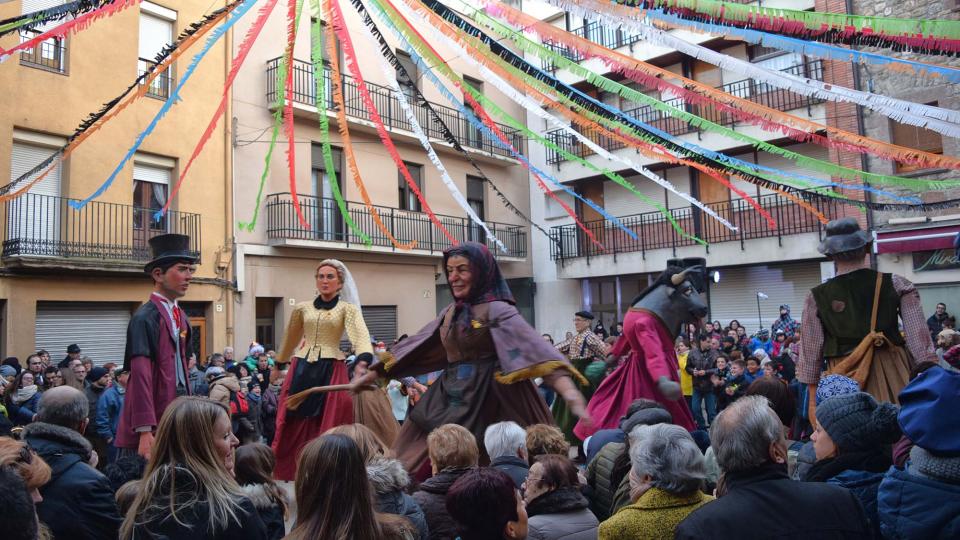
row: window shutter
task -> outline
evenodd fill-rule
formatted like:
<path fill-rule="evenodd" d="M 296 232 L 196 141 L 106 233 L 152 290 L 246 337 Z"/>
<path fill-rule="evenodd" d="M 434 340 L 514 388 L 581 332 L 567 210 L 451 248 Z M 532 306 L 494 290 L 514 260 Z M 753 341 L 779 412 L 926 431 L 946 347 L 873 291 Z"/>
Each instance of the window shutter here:
<path fill-rule="evenodd" d="M 135 163 L 134 166 L 133 176 L 134 180 L 166 185 L 170 185 L 171 175 L 171 170 L 159 167 Z"/>
<path fill-rule="evenodd" d="M 141 12 L 140 15 L 139 30 L 140 32 L 138 54 L 140 58 L 148 60 L 153 60 L 165 46 L 172 42 L 173 36 L 173 26 L 171 22 L 153 15 Z"/>

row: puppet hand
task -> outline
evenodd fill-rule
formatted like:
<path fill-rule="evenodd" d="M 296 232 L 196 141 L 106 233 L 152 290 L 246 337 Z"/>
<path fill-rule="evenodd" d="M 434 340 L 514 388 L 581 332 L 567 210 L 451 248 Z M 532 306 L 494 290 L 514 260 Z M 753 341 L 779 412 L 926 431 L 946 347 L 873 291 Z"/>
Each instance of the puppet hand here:
<path fill-rule="evenodd" d="M 680 399 L 682 395 L 680 384 L 673 381 L 665 376 L 661 376 L 657 383 L 658 391 L 665 397 L 673 401 Z"/>
<path fill-rule="evenodd" d="M 152 447 L 154 443 L 154 436 L 152 432 L 144 432 L 139 434 L 138 454 L 149 461 Z"/>

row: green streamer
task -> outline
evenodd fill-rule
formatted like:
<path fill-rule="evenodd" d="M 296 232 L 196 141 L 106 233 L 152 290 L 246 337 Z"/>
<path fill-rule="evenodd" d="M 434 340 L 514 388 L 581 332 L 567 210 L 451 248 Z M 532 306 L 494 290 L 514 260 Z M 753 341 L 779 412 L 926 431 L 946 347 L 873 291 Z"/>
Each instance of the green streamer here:
<path fill-rule="evenodd" d="M 285 102 L 286 86 L 287 79 L 290 75 L 290 66 L 288 62 L 288 55 L 284 54 L 278 68 L 275 82 L 276 96 L 274 104 L 273 123 L 270 143 L 264 159 L 264 167 L 261 176 L 252 219 L 248 222 L 238 222 L 238 228 L 251 232 L 255 229 L 258 219 L 267 176 L 269 176 L 272 157 L 283 121 L 283 110 Z M 303 0 L 297 0 L 295 21 L 293 32 L 295 40 L 303 5 Z"/>
<path fill-rule="evenodd" d="M 659 111 L 684 121 L 698 128 L 748 143 L 760 150 L 786 158 L 805 168 L 846 179 L 868 181 L 873 184 L 897 185 L 914 189 L 942 189 L 946 187 L 960 186 L 960 179 L 929 180 L 918 178 L 902 178 L 852 169 L 829 162 L 806 156 L 752 137 L 744 133 L 715 123 L 681 109 L 674 107 L 580 66 L 561 55 L 525 37 L 518 31 L 497 21 L 479 10 L 475 10 L 474 19 L 481 21 L 495 33 L 503 37 L 508 37 L 523 51 L 551 61 L 556 65 L 584 78 L 590 83 L 604 91 L 617 94 L 626 99 L 647 105 Z M 516 69 L 495 55 L 492 55 L 502 67 L 506 64 L 511 70 Z M 526 74 L 521 74 L 526 78 L 532 78 Z"/>
<path fill-rule="evenodd" d="M 357 235 L 364 243 L 368 247 L 372 246 L 372 239 L 355 224 L 348 211 L 342 195 L 336 173 L 332 154 L 331 139 L 329 131 L 329 120 L 326 114 L 326 86 L 324 82 L 322 24 L 319 0 L 310 0 L 310 4 L 314 14 L 314 19 L 311 29 L 311 58 L 313 66 L 315 85 L 316 105 L 320 127 L 322 152 L 326 171 L 329 178 L 332 192 L 340 213 L 348 227 L 349 231 Z"/>
<path fill-rule="evenodd" d="M 610 179 L 662 213 L 679 235 L 692 240 L 702 245 L 708 245 L 705 241 L 686 232 L 679 224 L 668 210 L 641 192 L 632 184 L 618 174 L 605 168 L 601 168 L 586 160 L 570 153 L 538 134 L 532 131 L 523 123 L 515 119 L 486 97 L 468 84 L 447 65 L 441 58 L 437 57 L 429 47 L 424 47 L 420 40 L 402 24 L 401 17 L 396 17 L 395 26 L 406 35 L 410 44 L 417 49 L 421 56 L 430 58 L 434 68 L 438 68 L 447 78 L 458 83 L 462 90 L 469 92 L 472 97 L 508 125 L 524 134 L 524 136 L 562 155 L 567 159 L 578 163 Z M 383 5 L 377 0 L 370 0 L 386 15 L 390 14 L 387 10 L 390 6 Z"/>

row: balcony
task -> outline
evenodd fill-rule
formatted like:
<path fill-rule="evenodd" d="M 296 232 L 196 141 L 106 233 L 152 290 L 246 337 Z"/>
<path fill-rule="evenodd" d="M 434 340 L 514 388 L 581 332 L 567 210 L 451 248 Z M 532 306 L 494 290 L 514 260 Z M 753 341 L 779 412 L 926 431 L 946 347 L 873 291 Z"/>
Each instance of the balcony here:
<path fill-rule="evenodd" d="M 782 111 L 788 111 L 806 107 L 811 115 L 813 106 L 823 102 L 823 100 L 801 95 L 751 79 L 747 79 L 726 84 L 716 88 L 731 95 Z M 627 114 L 641 122 L 676 136 L 697 132 L 697 127 L 647 105 L 625 110 Z M 738 120 L 728 112 L 719 110 L 711 106 L 685 105 L 682 99 L 675 98 L 663 101 L 666 104 L 702 117 L 722 126 L 736 127 Z M 583 159 L 595 153 L 574 137 L 558 129 L 546 132 L 545 136 L 564 150 Z M 808 63 L 792 66 L 780 71 L 817 80 L 823 80 L 823 61 L 817 60 Z M 592 141 L 612 152 L 627 146 L 624 144 L 610 139 L 599 133 L 590 130 L 581 132 Z M 547 163 L 558 166 L 567 159 L 552 149 L 547 149 Z"/>
<path fill-rule="evenodd" d="M 731 231 L 695 207 L 686 207 L 669 210 L 673 217 L 684 230 L 712 244 L 727 242 L 739 242 L 741 250 L 746 250 L 746 241 L 763 238 L 777 238 L 779 242 L 785 236 L 807 233 L 821 233 L 822 226 L 816 217 L 781 195 L 771 194 L 755 198 L 761 207 L 770 213 L 777 222 L 777 229 L 771 229 L 765 219 L 745 201 L 740 199 L 706 205 L 737 227 L 738 231 Z M 645 253 L 650 250 L 675 248 L 696 245 L 693 240 L 679 236 L 668 221 L 660 212 L 650 212 L 618 217 L 622 224 L 638 236 L 635 240 L 612 223 L 602 220 L 583 223 L 606 249 L 602 250 L 591 242 L 575 224 L 552 227 L 551 259 L 560 261 L 584 257 L 634 252 Z M 808 201 L 829 219 L 840 217 L 843 209 L 838 201 L 818 199 Z"/>
<path fill-rule="evenodd" d="M 443 120 L 458 142 L 464 147 L 486 152 L 493 155 L 512 159 L 512 154 L 507 150 L 495 144 L 471 124 L 459 110 L 430 101 L 431 106 Z M 365 81 L 374 103 L 386 127 L 391 130 L 402 130 L 411 134 L 413 130 L 391 88 Z M 316 108 L 316 91 L 313 64 L 295 59 L 293 69 L 293 102 Z M 347 116 L 372 123 L 371 116 L 361 98 L 357 83 L 352 76 L 343 75 L 342 85 Z M 440 142 L 446 142 L 439 126 L 435 124 L 426 108 L 414 102 L 415 98 L 408 98 L 420 126 L 429 137 Z M 276 58 L 268 62 L 266 71 L 267 85 L 267 101 L 270 106 L 275 105 L 277 97 L 276 80 L 281 58 Z M 515 148 L 522 152 L 522 137 L 519 131 L 498 123 L 499 128 Z M 330 69 L 324 69 L 324 81 L 327 100 L 325 107 L 327 111 L 336 111 L 332 96 L 333 90 Z"/>
<path fill-rule="evenodd" d="M 349 232 L 334 199 L 297 195 L 302 213 L 310 226 L 309 230 L 302 228 L 294 209 L 292 196 L 288 192 L 268 195 L 266 205 L 267 233 L 270 243 L 316 247 L 365 248 L 362 240 L 356 235 Z M 413 241 L 418 242 L 412 251 L 418 254 L 438 254 L 450 246 L 449 240 L 441 233 L 424 213 L 380 206 L 374 206 L 383 223 L 393 236 L 402 243 Z M 507 247 L 508 253 L 504 254 L 486 239 L 483 230 L 467 218 L 442 215 L 436 217 L 459 242 L 470 241 L 485 243 L 498 258 L 521 259 L 526 257 L 527 241 L 525 227 L 486 221 L 487 228 Z M 369 236 L 374 247 L 396 251 L 389 239 L 378 229 L 368 208 L 361 203 L 347 201 L 346 206 L 350 216 L 359 229 Z"/>
<path fill-rule="evenodd" d="M 615 49 L 631 45 L 643 39 L 640 35 L 627 32 L 619 28 L 611 28 L 596 21 L 592 21 L 587 24 L 569 31 L 570 33 L 593 42 L 610 49 Z M 579 52 L 561 45 L 550 43 L 544 43 L 548 48 L 574 62 L 579 62 L 585 58 Z M 549 59 L 544 57 L 541 61 L 542 68 L 554 73 L 558 67 Z"/>
<path fill-rule="evenodd" d="M 50 38 L 20 52 L 20 64 L 62 74 L 66 72 L 66 49 L 63 38 Z M 35 30 L 20 30 L 21 44 L 43 33 Z"/>
<path fill-rule="evenodd" d="M 157 99 L 166 100 L 170 95 L 172 85 L 171 68 L 168 68 L 159 74 L 150 84 L 146 91 L 145 95 Z M 153 61 L 141 58 L 138 61 L 138 75 L 142 76 L 157 63 Z"/>
<path fill-rule="evenodd" d="M 94 201 L 79 210 L 72 209 L 68 198 L 28 193 L 4 204 L 6 229 L 2 249 L 2 258 L 6 266 L 31 267 L 86 268 L 142 272 L 142 266 L 151 259 L 148 240 L 160 234 L 175 233 L 190 235 L 190 249 L 199 257 L 201 241 L 201 218 L 199 214 L 171 211 L 158 221 L 153 220 L 155 210 L 127 205 Z"/>

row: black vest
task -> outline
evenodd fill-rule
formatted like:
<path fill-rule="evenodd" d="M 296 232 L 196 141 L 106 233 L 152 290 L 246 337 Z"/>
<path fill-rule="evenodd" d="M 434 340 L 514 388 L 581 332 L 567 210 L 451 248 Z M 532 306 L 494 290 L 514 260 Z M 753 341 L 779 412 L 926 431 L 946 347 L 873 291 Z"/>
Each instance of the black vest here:
<path fill-rule="evenodd" d="M 867 334 L 871 331 L 870 322 L 877 276 L 877 272 L 870 269 L 861 269 L 831 279 L 825 283 L 812 289 L 812 293 L 817 305 L 818 315 L 825 332 L 823 355 L 828 358 L 843 356 L 851 353 Z M 905 342 L 900 334 L 898 324 L 900 297 L 892 284 L 892 275 L 884 273 L 882 279 L 876 328 L 883 333 L 894 345 L 903 346 Z"/>

